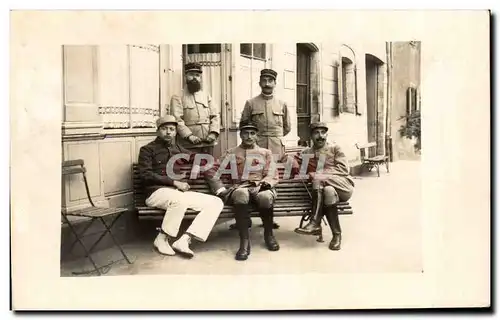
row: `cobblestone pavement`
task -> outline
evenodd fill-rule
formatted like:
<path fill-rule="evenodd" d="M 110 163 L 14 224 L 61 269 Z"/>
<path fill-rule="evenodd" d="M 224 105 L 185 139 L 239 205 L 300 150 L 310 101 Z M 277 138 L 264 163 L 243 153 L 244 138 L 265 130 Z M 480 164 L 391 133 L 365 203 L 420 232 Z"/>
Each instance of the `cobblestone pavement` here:
<path fill-rule="evenodd" d="M 152 244 L 155 234 L 153 230 L 142 240 L 124 245 L 125 251 L 136 260 L 132 266 L 125 262 L 114 265 L 107 275 L 128 275 L 137 274 L 144 275 L 167 274 L 258 274 L 364 272 L 419 272 L 422 267 L 422 240 L 420 201 L 421 196 L 420 161 L 398 161 L 391 164 L 390 173 L 386 173 L 385 168 L 381 168 L 381 177 L 377 177 L 376 172 L 366 173 L 355 178 L 356 189 L 351 201 L 354 211 L 354 215 L 341 215 L 341 223 L 343 234 L 342 250 L 336 252 L 327 250 L 331 235 L 327 226 L 325 230 L 325 243 L 316 243 L 316 237 L 298 235 L 292 231 L 299 225 L 300 217 L 275 218 L 281 227 L 274 233 L 282 248 L 276 252 L 267 251 L 264 245 L 260 219 L 254 219 L 254 226 L 251 231 L 252 251 L 248 261 L 241 262 L 233 259 L 239 243 L 237 232 L 229 230 L 230 221 L 217 225 L 206 243 L 193 243 L 192 248 L 195 252 L 195 257 L 189 260 L 178 256 L 168 257 L 162 256 L 153 250 Z M 75 270 L 90 266 L 79 261 L 73 261 L 64 264 L 61 271 L 61 276 L 68 276 Z M 113 250 L 103 250 L 97 256 L 97 260 L 121 257 Z"/>

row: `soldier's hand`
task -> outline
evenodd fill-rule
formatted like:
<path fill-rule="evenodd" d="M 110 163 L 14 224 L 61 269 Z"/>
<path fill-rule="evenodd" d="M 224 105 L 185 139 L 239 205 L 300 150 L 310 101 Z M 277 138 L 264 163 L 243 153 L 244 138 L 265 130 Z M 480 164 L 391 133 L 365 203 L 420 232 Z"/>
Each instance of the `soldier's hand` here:
<path fill-rule="evenodd" d="M 214 133 L 210 133 L 205 140 L 206 140 L 206 142 L 210 143 L 214 142 L 217 138 L 215 134 Z"/>
<path fill-rule="evenodd" d="M 260 185 L 262 189 L 267 190 L 265 189 L 270 189 L 271 187 L 271 186 L 268 182 L 264 181 L 263 181 L 259 183 L 261 184 Z"/>
<path fill-rule="evenodd" d="M 190 188 L 189 184 L 185 182 L 179 181 L 174 181 L 174 186 L 181 191 L 188 191 Z"/>
<path fill-rule="evenodd" d="M 198 137 L 194 135 L 190 135 L 188 138 L 189 141 L 193 144 L 197 144 L 201 142 L 201 139 Z"/>

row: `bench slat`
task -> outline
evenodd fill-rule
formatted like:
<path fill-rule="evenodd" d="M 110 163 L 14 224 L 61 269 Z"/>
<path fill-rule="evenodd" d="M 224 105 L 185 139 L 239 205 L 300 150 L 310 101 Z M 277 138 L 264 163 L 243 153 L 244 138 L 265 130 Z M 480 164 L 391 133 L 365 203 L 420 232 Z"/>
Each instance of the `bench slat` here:
<path fill-rule="evenodd" d="M 303 183 L 300 179 L 282 179 L 285 170 L 282 164 L 281 169 L 278 165 L 278 169 L 280 176 L 280 181 L 276 187 L 276 190 L 278 195 L 274 207 L 275 216 L 301 216 L 312 209 L 309 193 L 311 189 L 311 183 L 307 182 Z M 157 218 L 161 217 L 165 214 L 164 210 L 157 208 L 150 208 L 145 205 L 145 194 L 141 187 L 142 183 L 138 173 L 137 164 L 133 164 L 133 172 L 134 204 L 136 208 L 138 216 L 142 219 Z M 199 192 L 207 194 L 212 194 L 211 190 L 203 178 L 194 179 L 189 181 L 191 191 Z M 352 214 L 352 209 L 348 201 L 336 204 L 340 214 Z M 219 218 L 233 218 L 233 206 L 225 205 Z M 185 217 L 193 218 L 198 212 L 194 210 L 188 210 Z M 228 188 L 231 184 L 231 180 L 223 177 L 221 180 Z M 251 217 L 259 217 L 258 213 L 255 209 L 251 209 Z M 190 167 L 182 167 L 180 172 L 187 172 L 189 177 Z M 304 187 L 307 186 L 308 190 Z"/>

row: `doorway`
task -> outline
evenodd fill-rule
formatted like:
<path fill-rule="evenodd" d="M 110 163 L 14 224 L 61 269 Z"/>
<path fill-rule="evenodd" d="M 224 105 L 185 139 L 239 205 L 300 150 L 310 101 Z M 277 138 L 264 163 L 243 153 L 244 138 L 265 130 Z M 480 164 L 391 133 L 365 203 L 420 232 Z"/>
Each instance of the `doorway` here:
<path fill-rule="evenodd" d="M 374 156 L 384 150 L 383 113 L 383 78 L 384 74 L 381 70 L 383 63 L 380 59 L 367 53 L 365 56 L 366 80 L 366 91 L 367 113 L 367 136 L 368 142 L 377 142 L 377 150 L 372 150 L 369 156 Z"/>
<path fill-rule="evenodd" d="M 220 157 L 224 151 L 229 148 L 229 130 L 228 119 L 231 119 L 228 115 L 228 109 L 225 103 L 230 100 L 226 79 L 225 74 L 228 62 L 224 53 L 229 48 L 230 44 L 188 44 L 183 46 L 183 66 L 187 63 L 192 62 L 196 62 L 201 64 L 203 72 L 202 79 L 202 89 L 211 96 L 213 105 L 214 103 L 219 107 L 220 117 L 220 133 L 218 143 L 214 148 L 214 157 Z"/>

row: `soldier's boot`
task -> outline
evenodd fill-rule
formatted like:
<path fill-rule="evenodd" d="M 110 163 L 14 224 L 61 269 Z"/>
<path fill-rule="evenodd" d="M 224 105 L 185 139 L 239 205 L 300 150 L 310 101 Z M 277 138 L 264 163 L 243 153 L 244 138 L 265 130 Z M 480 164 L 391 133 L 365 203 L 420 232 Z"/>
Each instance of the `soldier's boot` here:
<path fill-rule="evenodd" d="M 261 214 L 261 218 L 263 222 L 264 232 L 264 239 L 266 246 L 267 247 L 269 251 L 277 251 L 281 248 L 280 247 L 277 241 L 274 236 L 273 231 L 274 228 L 273 223 L 274 211 L 273 207 L 268 209 L 262 209 Z"/>
<path fill-rule="evenodd" d="M 323 189 L 319 188 L 314 190 L 312 194 L 312 210 L 310 220 L 306 226 L 296 228 L 295 231 L 296 233 L 306 235 L 317 235 L 322 236 L 322 230 L 321 225 L 323 214 Z"/>
<path fill-rule="evenodd" d="M 236 226 L 238 230 L 240 239 L 240 245 L 238 250 L 235 256 L 235 259 L 241 261 L 247 260 L 251 250 L 249 231 L 251 221 L 248 210 L 248 205 L 244 204 L 237 204 L 233 206 L 235 211 Z"/>
<path fill-rule="evenodd" d="M 338 211 L 336 206 L 329 206 L 325 208 L 326 212 L 326 217 L 331 230 L 333 236 L 331 241 L 329 245 L 329 249 L 332 250 L 340 250 L 341 246 L 341 228 L 339 218 Z"/>

